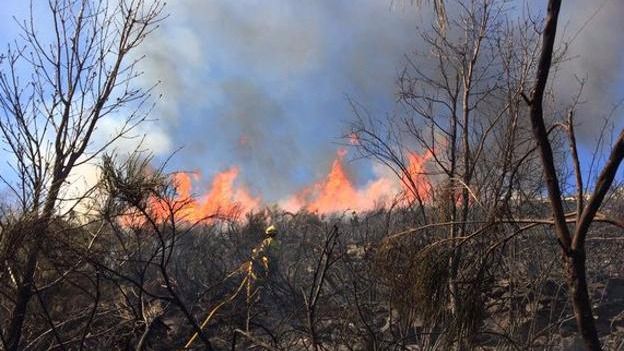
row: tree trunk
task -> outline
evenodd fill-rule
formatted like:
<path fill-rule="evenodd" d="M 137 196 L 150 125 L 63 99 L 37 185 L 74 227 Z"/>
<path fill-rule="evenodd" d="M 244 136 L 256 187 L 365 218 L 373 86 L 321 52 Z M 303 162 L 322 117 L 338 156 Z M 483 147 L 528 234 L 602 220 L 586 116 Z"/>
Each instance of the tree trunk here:
<path fill-rule="evenodd" d="M 571 299 L 577 327 L 582 336 L 587 349 L 592 351 L 601 350 L 600 340 L 599 340 L 592 311 L 591 301 L 589 297 L 586 275 L 586 257 L 584 247 L 575 250 L 571 250 L 568 256 L 565 257 L 565 261 L 568 284 L 570 291 L 569 295 Z"/>
<path fill-rule="evenodd" d="M 28 304 L 32 296 L 32 290 L 36 265 L 37 265 L 38 251 L 38 245 L 29 253 L 29 255 L 23 276 L 23 280 L 20 284 L 17 293 L 16 302 L 11 314 L 10 321 L 6 338 L 7 342 L 7 351 L 15 351 L 19 349 L 19 345 L 21 338 L 23 324 L 26 316 Z"/>
<path fill-rule="evenodd" d="M 22 233 L 31 237 L 26 238 L 32 240 L 32 245 L 29 250 L 28 257 L 19 287 L 18 289 L 14 307 L 11 313 L 7 337 L 7 351 L 17 351 L 21 340 L 23 325 L 25 320 L 29 302 L 33 295 L 33 288 L 40 249 L 42 240 L 47 240 L 49 232 L 50 221 L 52 217 L 60 189 L 67 176 L 55 167 L 55 176 L 51 186 L 49 195 L 45 202 L 43 211 L 41 216 L 35 223 L 32 232 Z"/>

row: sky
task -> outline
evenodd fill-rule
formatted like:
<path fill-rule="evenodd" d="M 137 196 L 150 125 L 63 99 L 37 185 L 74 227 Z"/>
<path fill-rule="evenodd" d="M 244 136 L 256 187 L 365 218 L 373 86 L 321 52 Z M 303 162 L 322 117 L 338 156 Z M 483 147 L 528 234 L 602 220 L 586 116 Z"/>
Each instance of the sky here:
<path fill-rule="evenodd" d="M 147 87 L 160 80 L 156 95 L 162 94 L 152 114 L 152 120 L 136 133 L 145 135 L 145 147 L 154 153 L 158 162 L 168 161 L 168 169 L 195 172 L 194 182 L 207 187 L 216 174 L 237 167 L 237 182 L 246 186 L 251 194 L 270 202 L 276 202 L 325 176 L 331 168 L 354 115 L 347 99 L 355 99 L 376 116 L 391 114 L 396 110 L 395 81 L 405 62 L 405 56 L 420 45 L 416 32 L 429 14 L 406 0 L 296 0 L 173 0 L 166 6 L 168 17 L 142 49 L 147 58 L 141 63 L 145 73 L 138 83 Z M 561 36 L 575 39 L 571 54 L 575 57 L 560 74 L 561 91 L 571 94 L 575 76 L 587 78 L 585 113 L 578 117 L 583 144 L 583 155 L 588 155 L 599 126 L 598 120 L 605 108 L 624 97 L 623 42 L 619 36 L 624 30 L 624 6 L 617 0 L 589 2 L 574 0 L 566 3 L 562 10 Z M 28 15 L 27 0 L 2 0 L 3 10 L 0 14 L 0 46 L 20 33 L 11 17 L 24 18 Z M 355 160 L 345 165 L 356 186 L 366 186 L 383 171 L 369 160 Z M 99 132 L 100 138 L 115 130 L 114 120 L 103 124 Z M 532 1 L 536 13 L 543 12 L 544 1 Z M 121 152 L 132 144 L 117 145 Z M 352 160 L 355 154 L 344 155 L 344 160 Z"/>
<path fill-rule="evenodd" d="M 235 163 L 241 167 L 241 180 L 254 187 L 270 199 L 277 199 L 326 174 L 353 115 L 346 97 L 365 102 L 368 107 L 380 114 L 392 111 L 394 103 L 394 82 L 402 64 L 403 56 L 415 43 L 416 9 L 410 6 L 395 6 L 383 1 L 362 1 L 356 5 L 351 1 L 189 1 L 185 0 L 170 4 L 170 16 L 158 38 L 149 44 L 147 51 L 157 53 L 146 65 L 147 76 L 162 77 L 165 94 L 160 119 L 169 131 L 174 145 L 187 141 L 171 163 L 188 170 L 198 169 L 208 176 Z M 360 166 L 358 175 L 367 168 Z M 365 173 L 359 182 L 367 181 Z"/>

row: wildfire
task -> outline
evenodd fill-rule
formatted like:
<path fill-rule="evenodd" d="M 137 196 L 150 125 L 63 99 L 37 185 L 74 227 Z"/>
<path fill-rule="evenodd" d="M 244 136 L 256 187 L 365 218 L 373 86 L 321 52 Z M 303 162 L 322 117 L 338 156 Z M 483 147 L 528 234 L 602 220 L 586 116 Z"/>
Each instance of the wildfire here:
<path fill-rule="evenodd" d="M 195 199 L 191 192 L 192 182 L 188 173 L 177 173 L 175 176 L 179 198 L 188 199 L 188 202 L 180 211 L 183 218 L 188 221 L 201 221 L 215 215 L 231 218 L 238 213 L 245 213 L 253 210 L 259 208 L 260 203 L 260 199 L 252 196 L 244 186 L 235 187 L 235 181 L 239 174 L 239 170 L 236 166 L 217 174 L 213 179 L 210 187 L 207 193 Z"/>
<path fill-rule="evenodd" d="M 370 210 L 380 206 L 387 206 L 403 189 L 407 194 L 408 202 L 419 198 L 424 201 L 430 197 L 431 185 L 424 174 L 424 168 L 431 155 L 428 153 L 422 156 L 416 153 L 408 153 L 408 163 L 409 177 L 405 177 L 402 188 L 392 176 L 381 176 L 357 190 L 343 165 L 343 159 L 346 154 L 346 149 L 339 149 L 328 174 L 325 179 L 305 188 L 293 196 L 280 203 L 282 208 L 292 211 L 297 211 L 302 209 L 323 214 L 335 213 L 348 210 L 363 211 Z"/>
<path fill-rule="evenodd" d="M 355 209 L 361 207 L 361 196 L 355 188 L 347 174 L 342 163 L 342 159 L 346 154 L 346 150 L 339 149 L 336 157 L 326 178 L 321 181 L 303 189 L 291 198 L 282 203 L 282 207 L 288 210 L 295 211 L 302 209 L 324 213 L 338 212 L 350 209 Z"/>
<path fill-rule="evenodd" d="M 173 175 L 176 192 L 174 199 L 166 199 L 152 196 L 148 201 L 148 208 L 153 219 L 160 222 L 170 220 L 172 215 L 178 220 L 189 222 L 209 222 L 216 218 L 225 218 L 234 219 L 239 213 L 247 213 L 260 207 L 260 199 L 251 195 L 246 187 L 234 185 L 240 171 L 236 166 L 217 174 L 212 180 L 209 190 L 203 195 L 195 197 L 192 191 L 193 180 L 199 179 L 199 174 L 180 172 Z M 121 223 L 126 226 L 139 225 L 145 224 L 145 218 L 139 213 L 126 214 L 121 219 Z"/>
<path fill-rule="evenodd" d="M 428 151 L 421 155 L 414 152 L 407 152 L 407 172 L 410 176 L 404 175 L 402 178 L 403 187 L 407 196 L 407 200 L 411 202 L 418 201 L 425 201 L 429 199 L 431 195 L 431 184 L 426 174 L 425 166 L 432 156 L 432 152 Z"/>
<path fill-rule="evenodd" d="M 279 201 L 280 208 L 294 212 L 305 210 L 322 214 L 337 213 L 347 211 L 365 211 L 388 205 L 401 194 L 406 194 L 405 199 L 411 202 L 417 200 L 426 201 L 430 198 L 431 186 L 425 174 L 425 166 L 432 156 L 429 152 L 422 155 L 413 152 L 407 154 L 407 166 L 409 177 L 405 176 L 400 180 L 390 174 L 380 175 L 363 186 L 358 188 L 354 184 L 344 165 L 344 161 L 347 151 L 341 148 L 337 152 L 326 177 Z M 210 221 L 217 216 L 221 218 L 233 218 L 237 215 L 260 209 L 263 203 L 261 199 L 252 195 L 246 186 L 237 183 L 239 168 L 233 167 L 216 175 L 205 193 L 198 196 L 193 195 L 193 182 L 199 180 L 199 174 L 182 172 L 174 174 L 174 182 L 176 186 L 175 210 L 176 218 L 189 222 Z M 166 220 L 171 214 L 171 204 L 163 200 L 151 200 L 150 206 L 157 219 Z"/>

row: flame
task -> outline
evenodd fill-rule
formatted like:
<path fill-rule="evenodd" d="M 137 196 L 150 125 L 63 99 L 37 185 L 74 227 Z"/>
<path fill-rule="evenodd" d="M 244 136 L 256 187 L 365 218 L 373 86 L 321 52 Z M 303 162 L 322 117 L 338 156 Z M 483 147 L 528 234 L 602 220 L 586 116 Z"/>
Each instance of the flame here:
<path fill-rule="evenodd" d="M 426 174 L 425 166 L 432 156 L 432 153 L 428 150 L 422 155 L 411 151 L 407 153 L 407 173 L 401 177 L 403 188 L 410 203 L 415 201 L 422 202 L 429 200 L 431 196 L 432 186 Z"/>
<path fill-rule="evenodd" d="M 216 215 L 228 218 L 233 218 L 239 213 L 247 213 L 260 207 L 260 199 L 251 195 L 246 187 L 242 186 L 235 187 L 235 181 L 239 174 L 239 170 L 236 166 L 231 168 L 218 174 L 213 179 L 210 187 L 207 193 L 197 198 L 193 197 L 191 192 L 192 184 L 190 176 L 186 173 L 176 173 L 175 178 L 179 197 L 183 199 L 189 199 L 188 203 L 180 210 L 182 218 L 188 221 L 202 221 Z"/>
<path fill-rule="evenodd" d="M 380 177 L 368 183 L 363 188 L 357 189 L 346 171 L 342 161 L 346 153 L 346 149 L 339 149 L 328 174 L 324 179 L 310 186 L 306 187 L 294 195 L 281 202 L 280 206 L 285 210 L 294 212 L 303 209 L 321 214 L 337 213 L 349 210 L 360 211 L 372 210 L 376 207 L 389 205 L 391 201 L 401 190 L 396 181 L 389 177 Z"/>
<path fill-rule="evenodd" d="M 305 210 L 322 214 L 338 213 L 346 211 L 365 211 L 388 205 L 400 195 L 405 195 L 403 199 L 410 203 L 416 201 L 427 202 L 431 196 L 432 186 L 425 173 L 426 164 L 432 157 L 430 151 L 422 154 L 407 152 L 407 174 L 398 180 L 392 173 L 381 174 L 360 188 L 356 187 L 345 167 L 343 160 L 347 153 L 347 149 L 339 148 L 326 177 L 321 180 L 306 187 L 279 202 L 279 206 L 284 210 L 294 212 Z M 245 186 L 237 183 L 240 168 L 232 167 L 215 175 L 206 193 L 195 197 L 193 193 L 193 181 L 197 181 L 201 176 L 197 173 L 178 172 L 173 175 L 176 186 L 176 194 L 173 203 L 158 199 L 149 199 L 149 206 L 156 220 L 163 221 L 170 219 L 172 208 L 177 219 L 189 222 L 210 222 L 216 217 L 234 219 L 239 214 L 258 210 L 263 204 L 262 199 L 253 196 Z M 129 217 L 124 220 L 125 224 L 135 223 L 135 218 Z"/>
<path fill-rule="evenodd" d="M 199 180 L 199 173 L 178 172 L 173 175 L 173 181 L 176 186 L 176 193 L 175 198 L 167 200 L 162 198 L 151 197 L 148 201 L 148 206 L 151 218 L 157 222 L 170 221 L 172 214 L 176 220 L 193 223 L 198 222 L 209 222 L 216 218 L 235 219 L 239 213 L 247 213 L 260 208 L 260 199 L 251 195 L 246 187 L 234 185 L 240 171 L 236 166 L 224 171 L 219 173 L 214 177 L 208 191 L 204 194 L 196 197 L 192 194 L 193 180 Z M 146 222 L 146 218 L 139 213 L 131 213 L 120 217 L 120 223 L 125 226 L 143 226 Z"/>
<path fill-rule="evenodd" d="M 306 207 L 308 210 L 317 211 L 324 213 L 333 212 L 337 212 L 345 210 L 359 202 L 358 195 L 342 164 L 342 158 L 345 155 L 339 151 L 338 156 L 332 163 L 331 169 L 325 180 L 314 185 L 314 193 L 318 194 L 315 199 L 310 202 Z"/>

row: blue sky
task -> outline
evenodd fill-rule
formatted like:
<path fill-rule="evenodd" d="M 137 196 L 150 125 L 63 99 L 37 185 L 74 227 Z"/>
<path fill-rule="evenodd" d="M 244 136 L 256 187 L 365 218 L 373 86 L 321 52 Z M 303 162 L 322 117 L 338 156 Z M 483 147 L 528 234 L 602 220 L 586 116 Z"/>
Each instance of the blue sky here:
<path fill-rule="evenodd" d="M 374 0 L 321 0 L 317 1 L 257 0 L 171 0 L 166 11 L 171 15 L 143 48 L 147 58 L 143 65 L 145 72 L 140 83 L 148 86 L 157 81 L 163 81 L 158 89 L 163 95 L 152 116 L 157 120 L 141 129 L 147 134 L 147 144 L 161 161 L 180 147 L 168 166 L 172 170 L 200 171 L 205 184 L 216 173 L 235 165 L 241 168 L 241 181 L 266 200 L 275 201 L 320 178 L 326 173 L 353 116 L 346 96 L 363 104 L 375 115 L 391 114 L 395 109 L 394 82 L 404 63 L 404 55 L 419 46 L 417 29 L 427 15 L 406 1 Z M 598 123 L 594 112 L 624 96 L 621 40 L 623 8 L 611 0 L 592 18 L 596 8 L 580 0 L 564 5 L 562 32 L 571 35 L 589 19 L 593 18 L 575 41 L 578 59 L 570 64 L 568 76 L 576 74 L 589 77 L 588 101 L 595 101 L 585 106 L 589 117 L 579 117 L 586 142 L 590 144 Z M 19 33 L 10 17 L 26 18 L 28 1 L 4 0 L 0 21 L 0 43 L 5 43 Z M 366 160 L 348 164 L 358 184 L 363 184 L 372 177 L 372 164 Z M 596 52 L 601 52 L 599 60 L 591 54 Z M 570 81 L 563 78 L 562 85 L 566 86 Z"/>

